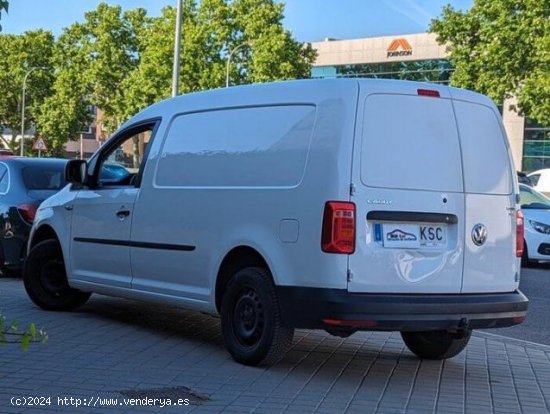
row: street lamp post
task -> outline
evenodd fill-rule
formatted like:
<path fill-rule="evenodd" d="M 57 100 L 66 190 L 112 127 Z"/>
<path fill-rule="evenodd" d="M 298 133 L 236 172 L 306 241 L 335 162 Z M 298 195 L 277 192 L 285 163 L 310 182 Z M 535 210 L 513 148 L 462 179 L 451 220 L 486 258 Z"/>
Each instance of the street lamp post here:
<path fill-rule="evenodd" d="M 182 2 L 185 0 L 177 0 L 177 13 L 175 31 L 174 54 L 173 70 L 172 89 L 172 97 L 177 96 L 178 92 L 179 85 L 180 63 L 181 36 L 182 24 Z"/>
<path fill-rule="evenodd" d="M 230 64 L 232 56 L 236 51 L 245 46 L 249 46 L 250 48 L 250 44 L 247 42 L 241 43 L 243 44 L 238 45 L 231 50 L 228 56 L 226 64 L 226 87 L 229 87 L 229 76 Z"/>
<path fill-rule="evenodd" d="M 26 70 L 23 82 L 22 95 L 21 123 L 21 132 L 20 155 L 24 157 L 24 143 L 25 121 L 25 111 L 26 89 L 26 84 L 28 77 L 33 71 L 38 70 L 44 70 L 48 68 L 44 67 L 32 67 Z"/>

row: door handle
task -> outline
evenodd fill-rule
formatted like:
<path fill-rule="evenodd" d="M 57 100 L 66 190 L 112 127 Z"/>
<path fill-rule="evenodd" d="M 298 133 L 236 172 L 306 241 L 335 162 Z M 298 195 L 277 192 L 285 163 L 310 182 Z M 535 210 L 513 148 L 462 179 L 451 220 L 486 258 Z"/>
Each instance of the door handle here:
<path fill-rule="evenodd" d="M 131 214 L 129 210 L 120 210 L 116 212 L 117 217 L 122 221 Z"/>

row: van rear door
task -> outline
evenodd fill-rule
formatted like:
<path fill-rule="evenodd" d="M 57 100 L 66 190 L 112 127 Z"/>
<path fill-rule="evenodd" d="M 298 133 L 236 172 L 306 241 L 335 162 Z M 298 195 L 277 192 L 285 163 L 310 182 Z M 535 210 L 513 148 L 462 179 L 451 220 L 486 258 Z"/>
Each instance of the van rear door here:
<path fill-rule="evenodd" d="M 516 257 L 515 227 L 516 223 L 515 173 L 507 141 L 497 109 L 489 99 L 480 95 L 455 89 L 451 89 L 461 145 L 463 161 L 465 194 L 465 251 L 462 293 L 509 292 L 519 288 L 519 262 Z M 481 228 L 484 234 L 478 234 Z"/>
<path fill-rule="evenodd" d="M 348 290 L 352 292 L 393 293 L 457 293 L 461 292 L 464 257 L 464 235 L 465 205 L 461 153 L 453 106 L 448 88 L 435 86 L 425 91 L 426 85 L 414 83 L 366 83 L 361 83 L 362 94 L 359 101 L 352 178 L 355 189 L 351 199 L 356 205 L 357 236 L 355 253 L 349 256 Z"/>

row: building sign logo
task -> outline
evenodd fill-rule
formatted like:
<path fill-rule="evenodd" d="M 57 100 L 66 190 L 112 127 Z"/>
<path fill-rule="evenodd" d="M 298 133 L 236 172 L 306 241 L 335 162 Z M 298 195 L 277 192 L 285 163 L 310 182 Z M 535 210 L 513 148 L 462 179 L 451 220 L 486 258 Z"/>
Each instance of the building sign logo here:
<path fill-rule="evenodd" d="M 399 39 L 394 39 L 390 45 L 387 49 L 387 58 L 394 57 L 408 56 L 412 55 L 412 47 L 406 39 L 402 38 L 397 38 Z"/>

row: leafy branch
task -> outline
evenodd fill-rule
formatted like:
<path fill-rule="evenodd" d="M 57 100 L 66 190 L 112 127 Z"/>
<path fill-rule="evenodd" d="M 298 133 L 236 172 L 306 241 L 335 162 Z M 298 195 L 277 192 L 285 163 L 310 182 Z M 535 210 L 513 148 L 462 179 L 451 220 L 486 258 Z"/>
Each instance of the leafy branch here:
<path fill-rule="evenodd" d="M 46 343 L 48 339 L 47 333 L 42 329 L 38 329 L 34 323 L 30 323 L 28 327 L 24 330 L 20 330 L 19 325 L 17 321 L 13 321 L 8 325 L 3 315 L 0 315 L 0 344 L 20 344 L 23 351 L 27 351 L 31 343 Z"/>

